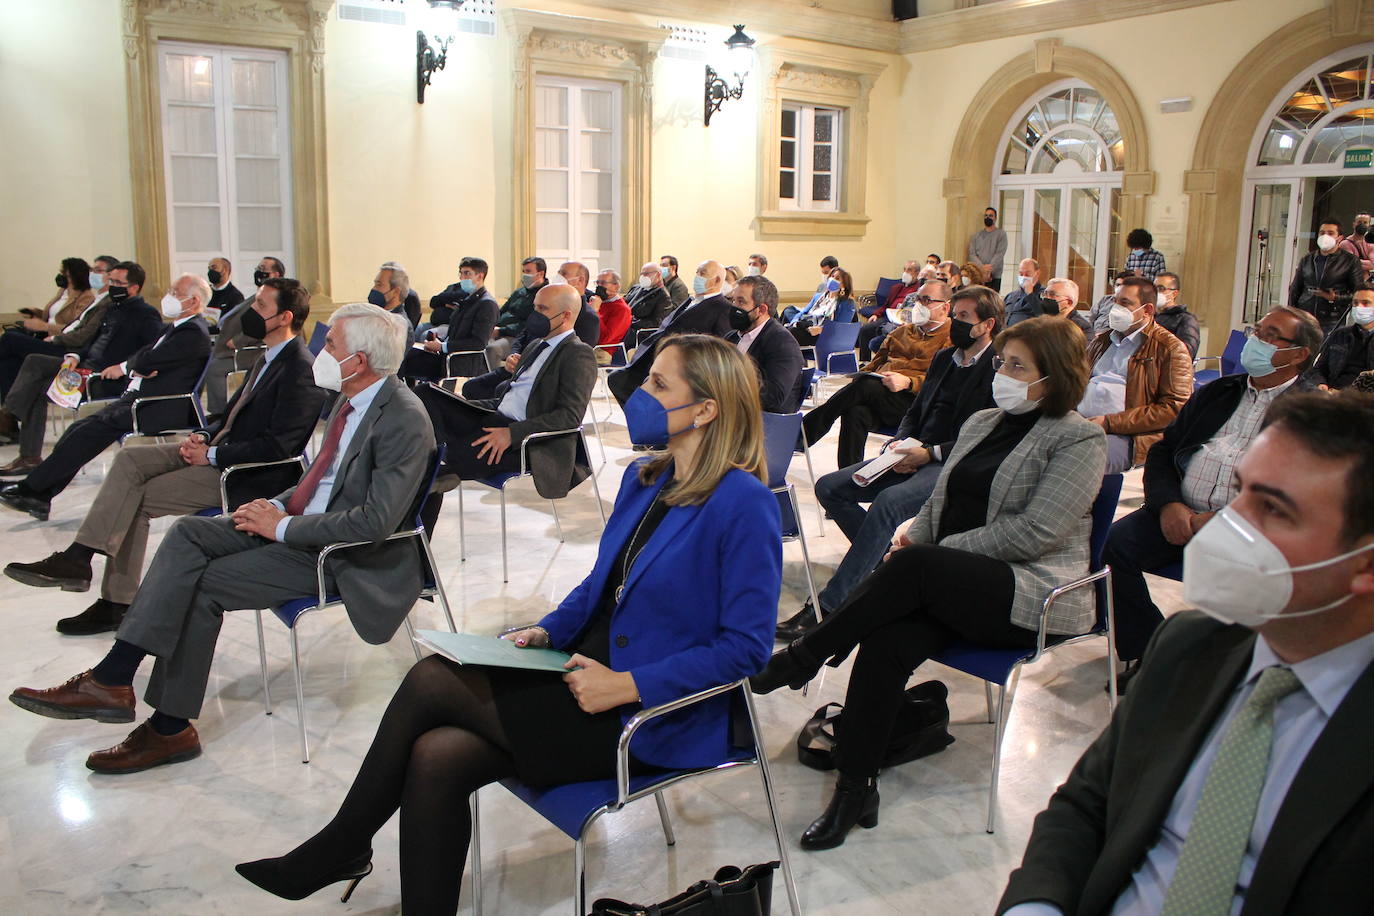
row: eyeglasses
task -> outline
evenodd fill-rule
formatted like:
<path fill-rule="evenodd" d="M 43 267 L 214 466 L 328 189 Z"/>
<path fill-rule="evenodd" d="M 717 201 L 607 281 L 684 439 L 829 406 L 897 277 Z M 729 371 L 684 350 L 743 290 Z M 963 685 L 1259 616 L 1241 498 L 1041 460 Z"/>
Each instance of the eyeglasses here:
<path fill-rule="evenodd" d="M 1246 339 L 1258 339 L 1265 343 L 1274 344 L 1276 341 L 1285 343 L 1295 347 L 1296 342 L 1289 338 L 1284 337 L 1271 329 L 1268 330 L 1252 325 L 1246 327 L 1245 332 Z"/>
<path fill-rule="evenodd" d="M 1000 371 L 1005 368 L 1009 374 L 1014 376 L 1019 375 L 1028 374 L 1034 371 L 1018 362 L 1011 362 L 1006 358 L 996 354 L 992 358 L 992 365 L 995 371 Z"/>
<path fill-rule="evenodd" d="M 932 304 L 945 304 L 949 302 L 949 299 L 939 299 L 927 296 L 919 295 L 917 296 L 908 298 L 913 298 L 920 304 L 928 306 Z"/>

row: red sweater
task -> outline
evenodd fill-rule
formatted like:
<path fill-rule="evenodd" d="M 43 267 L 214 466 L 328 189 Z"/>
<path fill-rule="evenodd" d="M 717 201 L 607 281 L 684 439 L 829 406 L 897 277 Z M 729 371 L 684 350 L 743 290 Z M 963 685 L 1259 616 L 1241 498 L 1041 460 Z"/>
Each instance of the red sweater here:
<path fill-rule="evenodd" d="M 630 309 L 623 297 L 603 302 L 598 313 L 600 321 L 600 331 L 599 344 L 605 345 L 621 343 L 630 326 L 632 318 Z"/>

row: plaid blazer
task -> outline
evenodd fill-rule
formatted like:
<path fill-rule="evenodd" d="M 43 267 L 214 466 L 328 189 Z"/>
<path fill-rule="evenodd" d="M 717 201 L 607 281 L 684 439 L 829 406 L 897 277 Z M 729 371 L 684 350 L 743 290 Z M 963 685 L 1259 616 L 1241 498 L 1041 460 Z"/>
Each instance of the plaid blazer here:
<path fill-rule="evenodd" d="M 1041 417 L 998 469 L 989 492 L 986 525 L 947 537 L 939 544 L 1008 562 L 1012 569 L 1017 587 L 1010 613 L 1012 623 L 1032 630 L 1038 627 L 1040 607 L 1050 591 L 1088 573 L 1091 506 L 1100 488 L 1106 460 L 1106 439 L 1102 430 L 1073 411 L 1062 417 Z M 912 543 L 934 544 L 945 502 L 947 480 L 951 469 L 995 428 L 1006 414 L 996 408 L 979 411 L 967 419 L 933 492 L 907 531 Z M 1049 634 L 1076 635 L 1090 630 L 1096 615 L 1093 589 L 1081 589 L 1065 595 L 1052 607 L 1046 630 Z"/>

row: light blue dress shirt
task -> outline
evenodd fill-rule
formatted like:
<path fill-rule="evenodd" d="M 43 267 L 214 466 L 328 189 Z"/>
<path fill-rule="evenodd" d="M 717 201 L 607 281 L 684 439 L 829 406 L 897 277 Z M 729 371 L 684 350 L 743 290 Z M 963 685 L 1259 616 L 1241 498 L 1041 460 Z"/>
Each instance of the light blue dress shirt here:
<path fill-rule="evenodd" d="M 264 355 L 264 363 L 261 371 L 252 379 L 252 383 L 244 393 L 245 397 L 248 394 L 266 372 L 272 361 L 288 344 L 295 340 L 294 336 L 269 348 Z M 217 446 L 212 446 L 207 453 L 207 460 L 211 466 L 219 467 L 216 458 Z"/>
<path fill-rule="evenodd" d="M 334 460 L 321 478 L 313 496 L 302 511 L 301 515 L 321 514 L 326 511 L 340 463 L 347 452 L 352 439 L 361 424 L 363 418 L 387 378 L 383 377 L 348 400 L 353 410 L 345 420 Z M 276 541 L 284 541 L 288 525 L 294 517 L 288 516 L 280 520 L 275 530 Z M 285 508 L 279 501 L 273 500 L 281 508 Z"/>
<path fill-rule="evenodd" d="M 1290 787 L 1305 758 L 1352 686 L 1374 659 L 1374 632 L 1337 648 L 1290 666 L 1304 687 L 1279 700 L 1275 707 L 1271 759 L 1242 865 L 1230 913 L 1239 914 L 1255 865 Z M 1111 911 L 1112 916 L 1154 916 L 1160 912 L 1210 768 L 1227 728 L 1253 691 L 1264 668 L 1283 664 L 1261 636 L 1256 640 L 1249 669 L 1213 727 L 1175 795 L 1158 838 Z M 1004 916 L 1063 916 L 1060 908 L 1045 902 L 1028 902 L 1009 908 Z"/>
<path fill-rule="evenodd" d="M 1127 377 L 1129 359 L 1135 354 L 1142 342 L 1142 333 L 1146 326 L 1140 328 L 1124 337 L 1114 330 L 1110 334 L 1110 342 L 1106 350 L 1093 366 L 1092 372 L 1094 376 L 1109 373 L 1115 373 L 1123 378 Z"/>
<path fill-rule="evenodd" d="M 518 422 L 528 419 L 527 412 L 529 397 L 536 378 L 556 347 L 574 333 L 573 328 L 547 339 L 548 346 L 544 347 L 529 368 L 522 372 L 513 381 L 498 405 L 497 410 L 504 416 Z"/>

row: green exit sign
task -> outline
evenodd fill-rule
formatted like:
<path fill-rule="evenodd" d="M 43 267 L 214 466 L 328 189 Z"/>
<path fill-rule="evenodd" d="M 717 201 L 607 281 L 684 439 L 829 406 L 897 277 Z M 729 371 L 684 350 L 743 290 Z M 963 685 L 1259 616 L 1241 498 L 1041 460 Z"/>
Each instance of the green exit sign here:
<path fill-rule="evenodd" d="M 1344 154 L 1344 168 L 1371 168 L 1374 164 L 1374 149 L 1367 148 L 1347 149 Z"/>

